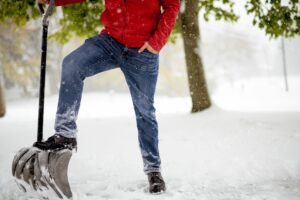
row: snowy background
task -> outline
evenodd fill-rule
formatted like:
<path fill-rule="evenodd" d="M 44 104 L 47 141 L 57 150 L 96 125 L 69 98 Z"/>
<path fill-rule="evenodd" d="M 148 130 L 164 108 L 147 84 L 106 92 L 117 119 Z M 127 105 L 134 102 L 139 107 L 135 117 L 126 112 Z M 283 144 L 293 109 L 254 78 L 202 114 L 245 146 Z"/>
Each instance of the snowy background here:
<path fill-rule="evenodd" d="M 162 172 L 167 185 L 167 192 L 158 196 L 147 193 L 147 182 L 142 170 L 142 162 L 138 146 L 134 115 L 129 94 L 126 93 L 125 84 L 122 78 L 117 88 L 108 83 L 106 90 L 94 91 L 86 90 L 83 99 L 78 121 L 79 135 L 79 150 L 72 158 L 69 168 L 69 177 L 75 200 L 151 200 L 156 199 L 171 200 L 300 200 L 300 62 L 299 58 L 300 46 L 300 37 L 284 40 L 286 51 L 289 92 L 285 90 L 282 56 L 282 39 L 269 40 L 263 32 L 251 26 L 250 18 L 240 8 L 241 19 L 235 24 L 201 20 L 202 47 L 200 51 L 203 57 L 208 84 L 214 105 L 206 111 L 196 114 L 190 114 L 191 105 L 187 87 L 182 41 L 179 39 L 176 44 L 168 44 L 161 53 L 160 75 L 156 103 L 160 134 L 160 148 L 162 160 Z M 36 138 L 37 112 L 38 99 L 34 98 L 16 99 L 13 91 L 6 91 L 7 105 L 7 115 L 0 120 L 0 200 L 41 199 L 36 193 L 23 194 L 17 187 L 11 175 L 10 167 L 14 154 L 22 147 L 31 145 Z M 57 95 L 48 95 L 46 99 L 45 116 L 45 137 L 52 135 L 57 99 Z M 100 79 L 105 78 L 104 74 L 87 80 L 87 87 L 94 84 Z M 109 72 L 107 76 L 120 76 L 119 71 Z M 68 53 L 73 48 L 65 47 L 64 54 Z"/>

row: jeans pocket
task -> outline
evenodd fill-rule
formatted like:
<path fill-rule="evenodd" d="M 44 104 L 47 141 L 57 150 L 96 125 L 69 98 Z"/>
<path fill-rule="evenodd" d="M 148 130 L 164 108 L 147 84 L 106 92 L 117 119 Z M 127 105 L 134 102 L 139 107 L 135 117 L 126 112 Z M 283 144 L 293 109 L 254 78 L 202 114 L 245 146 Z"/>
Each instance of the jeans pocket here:
<path fill-rule="evenodd" d="M 159 54 L 156 54 L 151 52 L 147 49 L 145 49 L 143 53 L 144 53 L 149 56 L 154 57 L 154 58 L 159 56 Z"/>

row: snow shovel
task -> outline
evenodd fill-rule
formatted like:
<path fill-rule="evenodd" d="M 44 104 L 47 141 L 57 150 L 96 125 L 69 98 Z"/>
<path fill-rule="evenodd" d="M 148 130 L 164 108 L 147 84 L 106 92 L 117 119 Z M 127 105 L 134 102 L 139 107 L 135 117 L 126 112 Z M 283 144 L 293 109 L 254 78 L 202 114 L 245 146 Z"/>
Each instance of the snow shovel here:
<path fill-rule="evenodd" d="M 72 155 L 72 150 L 66 149 L 55 151 L 44 151 L 35 147 L 25 147 L 18 151 L 13 160 L 12 167 L 12 173 L 15 178 L 18 185 L 25 193 L 31 188 L 39 192 L 52 190 L 61 199 L 68 199 L 72 198 L 72 194 L 68 180 L 68 176 L 67 175 L 69 162 Z M 38 5 L 40 11 L 43 16 L 43 32 L 42 36 L 41 69 L 40 79 L 39 102 L 38 122 L 37 141 L 40 142 L 43 140 L 43 126 L 44 104 L 45 82 L 46 65 L 47 47 L 48 23 L 49 25 L 48 19 L 54 7 L 54 0 L 51 0 L 45 13 L 42 3 Z"/>

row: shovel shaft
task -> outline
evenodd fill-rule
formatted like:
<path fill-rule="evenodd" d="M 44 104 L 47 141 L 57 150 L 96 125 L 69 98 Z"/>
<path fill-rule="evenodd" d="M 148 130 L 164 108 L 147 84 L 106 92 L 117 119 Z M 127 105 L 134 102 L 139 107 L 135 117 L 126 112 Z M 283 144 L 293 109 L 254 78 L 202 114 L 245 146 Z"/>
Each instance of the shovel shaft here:
<path fill-rule="evenodd" d="M 38 126 L 37 141 L 39 142 L 43 140 L 43 128 L 44 108 L 44 104 L 45 88 L 46 68 L 47 48 L 48 27 L 49 26 L 44 24 L 43 27 L 42 39 L 41 54 L 41 64 L 40 69 L 41 67 L 40 76 L 40 80 L 39 99 L 39 103 L 38 122 Z"/>
<path fill-rule="evenodd" d="M 46 69 L 47 49 L 48 28 L 48 18 L 51 14 L 54 6 L 55 0 L 49 0 L 49 5 L 45 13 L 44 8 L 42 4 L 38 4 L 39 9 L 42 16 L 43 16 L 43 21 L 42 19 L 43 25 L 42 37 L 41 54 L 40 77 L 39 100 L 38 123 L 37 137 L 37 141 L 40 142 L 43 140 L 43 129 L 44 109 L 44 105 L 45 89 Z"/>

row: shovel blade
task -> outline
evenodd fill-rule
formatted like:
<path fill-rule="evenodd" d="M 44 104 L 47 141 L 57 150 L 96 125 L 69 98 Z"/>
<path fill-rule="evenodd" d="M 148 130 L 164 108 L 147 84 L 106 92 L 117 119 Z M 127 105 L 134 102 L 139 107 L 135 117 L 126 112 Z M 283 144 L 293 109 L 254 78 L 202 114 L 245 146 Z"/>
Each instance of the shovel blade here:
<path fill-rule="evenodd" d="M 66 198 L 71 198 L 72 194 L 70 186 L 68 179 L 68 166 L 72 155 L 72 151 L 70 150 L 64 149 L 66 150 L 63 150 L 52 152 L 43 151 L 40 153 L 38 158 L 42 176 L 46 181 L 49 186 L 54 190 L 57 195 L 61 198 L 64 196 L 68 197 Z"/>
<path fill-rule="evenodd" d="M 12 167 L 12 173 L 15 178 L 21 181 L 18 181 L 20 188 L 26 192 L 26 189 L 28 185 L 33 189 L 37 191 L 42 191 L 47 190 L 51 188 L 59 198 L 63 199 L 72 197 L 72 193 L 68 179 L 68 168 L 70 160 L 72 155 L 72 151 L 67 149 L 56 151 L 43 151 L 34 147 L 29 148 L 24 148 L 19 151 L 15 156 L 13 160 Z"/>

